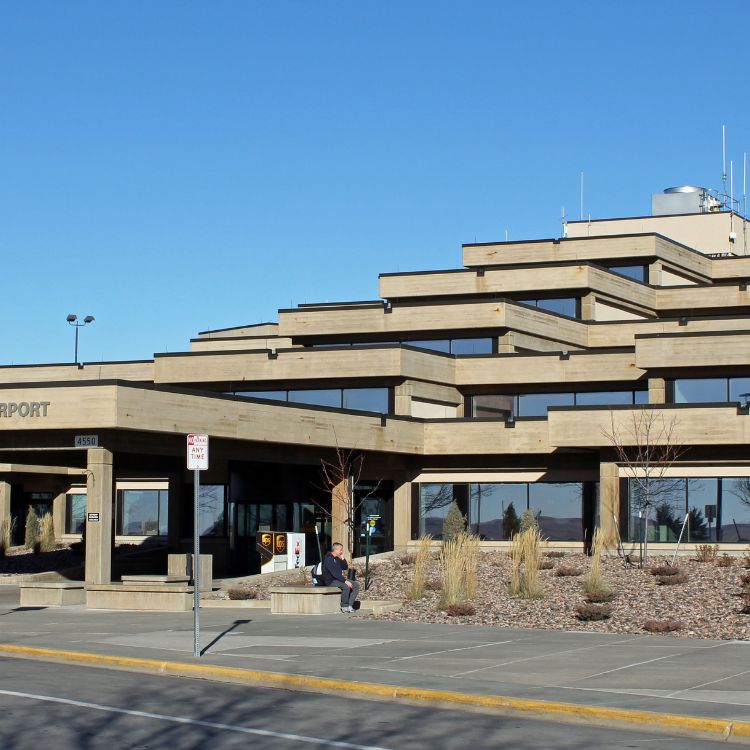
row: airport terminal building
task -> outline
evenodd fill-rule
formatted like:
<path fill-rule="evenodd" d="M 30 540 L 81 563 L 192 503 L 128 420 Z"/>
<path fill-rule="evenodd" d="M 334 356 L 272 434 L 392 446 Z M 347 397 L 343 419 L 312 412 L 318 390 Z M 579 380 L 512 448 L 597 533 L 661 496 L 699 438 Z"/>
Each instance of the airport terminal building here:
<path fill-rule="evenodd" d="M 686 546 L 716 542 L 729 552 L 750 544 L 750 260 L 746 219 L 693 188 L 655 196 L 652 216 L 567 223 L 563 238 L 464 245 L 463 268 L 380 275 L 378 300 L 304 305 L 279 311 L 276 322 L 201 332 L 184 352 L 155 355 L 152 360 L 0 367 L 0 518 L 15 517 L 18 539 L 29 504 L 52 512 L 60 540 L 75 540 L 86 530 L 87 582 L 109 582 L 113 544 L 157 542 L 174 551 L 189 551 L 193 532 L 193 480 L 185 465 L 185 435 L 209 434 L 211 466 L 201 477 L 200 527 L 203 551 L 213 553 L 216 573 L 256 571 L 255 531 L 267 529 L 311 534 L 317 518 L 329 539 L 352 534 L 356 553 L 367 517 L 378 516 L 372 551 L 405 549 L 424 532 L 440 538 L 444 518 L 455 501 L 487 548 L 506 545 L 525 509 L 532 509 L 549 543 L 573 549 L 586 547 L 596 525 L 618 529 L 626 549 L 636 544 L 642 529 L 634 479 L 608 433 L 627 435 L 633 416 L 644 412 L 672 424 L 680 455 L 660 477 L 670 488 L 648 510 L 650 548 L 672 549 L 687 514 Z M 332 493 L 321 479 L 321 461 L 335 462 L 341 452 L 362 457 L 357 476 Z M 351 494 L 355 518 L 349 531 L 336 508 Z M 318 553 L 307 544 L 309 563 Z"/>

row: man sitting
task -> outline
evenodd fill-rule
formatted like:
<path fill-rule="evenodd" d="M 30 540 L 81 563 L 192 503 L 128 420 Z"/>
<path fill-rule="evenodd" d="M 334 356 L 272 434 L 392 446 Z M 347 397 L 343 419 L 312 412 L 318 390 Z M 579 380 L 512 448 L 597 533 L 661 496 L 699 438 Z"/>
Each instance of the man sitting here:
<path fill-rule="evenodd" d="M 343 572 L 349 566 L 343 558 L 343 545 L 339 543 L 334 543 L 329 552 L 325 555 L 323 563 L 323 581 L 326 586 L 332 586 L 341 589 L 341 611 L 350 613 L 355 611 L 353 605 L 357 598 L 359 590 L 359 583 L 355 580 L 349 580 L 344 577 Z"/>

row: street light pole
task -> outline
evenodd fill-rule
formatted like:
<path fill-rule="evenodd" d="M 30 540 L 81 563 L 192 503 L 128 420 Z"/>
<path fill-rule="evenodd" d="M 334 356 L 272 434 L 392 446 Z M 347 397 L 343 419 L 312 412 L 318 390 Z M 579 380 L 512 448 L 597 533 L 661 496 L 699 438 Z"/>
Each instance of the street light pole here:
<path fill-rule="evenodd" d="M 77 322 L 77 315 L 73 314 L 69 314 L 66 319 L 69 324 L 75 328 L 75 338 L 74 361 L 78 365 L 78 351 L 79 329 L 90 323 L 94 322 L 94 316 L 88 315 L 84 318 L 82 322 Z"/>

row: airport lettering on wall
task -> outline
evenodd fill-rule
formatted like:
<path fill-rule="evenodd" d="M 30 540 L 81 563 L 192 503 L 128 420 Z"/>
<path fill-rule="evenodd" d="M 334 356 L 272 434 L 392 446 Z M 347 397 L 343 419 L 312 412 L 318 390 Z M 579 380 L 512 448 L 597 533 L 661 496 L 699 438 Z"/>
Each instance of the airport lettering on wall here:
<path fill-rule="evenodd" d="M 0 402 L 0 418 L 18 416 L 22 418 L 35 418 L 48 416 L 48 408 L 51 402 L 44 401 L 40 402 L 33 401 L 29 402 L 24 401 L 22 402 L 8 402 L 4 403 Z"/>

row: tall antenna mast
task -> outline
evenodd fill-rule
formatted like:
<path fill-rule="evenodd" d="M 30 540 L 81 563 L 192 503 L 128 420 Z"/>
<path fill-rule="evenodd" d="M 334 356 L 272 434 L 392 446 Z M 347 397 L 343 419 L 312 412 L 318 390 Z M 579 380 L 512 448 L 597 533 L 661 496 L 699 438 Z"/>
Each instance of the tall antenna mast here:
<path fill-rule="evenodd" d="M 743 152 L 743 207 L 742 211 L 743 219 L 743 254 L 747 256 L 747 175 L 747 152 Z"/>
<path fill-rule="evenodd" d="M 734 207 L 733 178 L 733 162 L 734 161 L 730 160 L 730 232 L 734 235 L 733 226 Z"/>
<path fill-rule="evenodd" d="M 565 211 L 565 207 L 563 204 L 562 209 L 561 217 L 562 225 L 562 237 L 566 237 L 567 235 L 566 216 Z"/>
<path fill-rule="evenodd" d="M 582 170 L 580 173 L 580 220 L 582 221 L 584 217 L 584 173 Z"/>
<path fill-rule="evenodd" d="M 724 207 L 726 207 L 727 187 L 726 158 L 726 126 L 722 124 L 722 174 L 723 196 L 723 201 Z"/>

